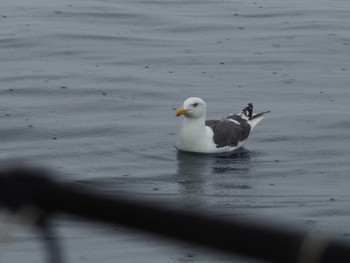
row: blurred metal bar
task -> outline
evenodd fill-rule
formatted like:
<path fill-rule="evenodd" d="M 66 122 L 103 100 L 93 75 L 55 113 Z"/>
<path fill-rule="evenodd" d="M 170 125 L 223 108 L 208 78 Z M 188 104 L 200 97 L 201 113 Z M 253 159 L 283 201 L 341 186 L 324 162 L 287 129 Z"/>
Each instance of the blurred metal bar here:
<path fill-rule="evenodd" d="M 162 207 L 155 207 L 140 201 L 106 196 L 95 191 L 80 188 L 76 186 L 64 183 L 58 183 L 48 179 L 44 172 L 36 170 L 19 169 L 0 172 L 0 205 L 16 210 L 25 205 L 34 205 L 49 215 L 61 213 L 79 216 L 89 220 L 122 225 L 136 229 L 160 235 L 160 236 L 189 242 L 230 253 L 240 254 L 271 262 L 300 263 L 309 262 L 330 263 L 336 262 L 341 263 L 350 262 L 350 244 L 334 240 L 324 238 L 300 231 L 274 226 L 270 226 L 263 224 L 253 224 L 235 220 L 225 220 L 206 213 L 199 214 Z"/>

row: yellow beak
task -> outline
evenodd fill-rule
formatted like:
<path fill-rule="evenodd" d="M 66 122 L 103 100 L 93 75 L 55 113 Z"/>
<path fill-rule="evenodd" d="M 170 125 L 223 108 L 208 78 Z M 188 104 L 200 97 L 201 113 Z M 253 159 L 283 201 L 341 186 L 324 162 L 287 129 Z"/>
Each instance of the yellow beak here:
<path fill-rule="evenodd" d="M 182 107 L 183 108 L 179 108 L 176 112 L 176 116 L 178 117 L 187 113 L 189 111 L 187 110 L 186 109 Z"/>

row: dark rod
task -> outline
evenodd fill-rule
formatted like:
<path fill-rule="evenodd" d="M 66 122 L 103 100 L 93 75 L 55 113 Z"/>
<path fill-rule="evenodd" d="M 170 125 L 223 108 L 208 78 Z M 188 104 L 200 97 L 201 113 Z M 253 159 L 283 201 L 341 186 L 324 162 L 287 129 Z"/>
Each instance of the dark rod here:
<path fill-rule="evenodd" d="M 157 234 L 164 237 L 185 241 L 230 253 L 245 255 L 272 262 L 299 263 L 307 262 L 330 263 L 336 262 L 341 263 L 350 262 L 350 244 L 329 239 L 323 239 L 305 232 L 270 225 L 249 223 L 231 219 L 227 220 L 214 216 L 209 213 L 195 213 L 162 207 L 152 206 L 143 202 L 125 198 L 109 197 L 76 185 L 65 183 L 58 183 L 50 179 L 39 171 L 22 170 L 9 171 L 0 173 L 0 205 L 6 206 L 12 209 L 18 209 L 25 205 L 34 205 L 48 214 L 61 213 L 79 216 L 91 220 L 122 225 L 136 229 Z"/>

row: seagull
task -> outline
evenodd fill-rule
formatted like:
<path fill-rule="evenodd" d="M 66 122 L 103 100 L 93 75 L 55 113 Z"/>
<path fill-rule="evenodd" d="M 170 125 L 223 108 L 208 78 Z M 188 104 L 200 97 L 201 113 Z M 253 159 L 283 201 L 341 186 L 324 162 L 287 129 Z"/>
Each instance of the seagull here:
<path fill-rule="evenodd" d="M 231 114 L 219 120 L 206 120 L 206 104 L 203 99 L 196 97 L 190 97 L 185 100 L 182 107 L 178 108 L 176 111 L 176 117 L 183 115 L 184 117 L 176 145 L 176 148 L 181 151 L 200 153 L 220 153 L 231 152 L 238 149 L 243 146 L 254 127 L 264 118 L 264 114 L 270 112 L 253 113 L 253 104 L 251 103 L 244 107 L 240 113 L 236 114 Z"/>

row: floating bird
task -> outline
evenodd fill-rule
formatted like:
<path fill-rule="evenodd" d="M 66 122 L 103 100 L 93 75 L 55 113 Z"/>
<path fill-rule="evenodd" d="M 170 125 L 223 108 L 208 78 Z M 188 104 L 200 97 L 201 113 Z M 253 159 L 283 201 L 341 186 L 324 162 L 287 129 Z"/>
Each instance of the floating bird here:
<path fill-rule="evenodd" d="M 231 114 L 219 120 L 206 120 L 206 104 L 201 98 L 195 97 L 190 97 L 184 101 L 183 106 L 176 111 L 176 116 L 184 115 L 184 119 L 180 130 L 176 148 L 182 151 L 202 153 L 221 153 L 233 151 L 243 146 L 254 127 L 258 123 L 264 118 L 264 114 L 270 112 L 253 113 L 253 104 L 249 103 L 239 114 Z"/>

